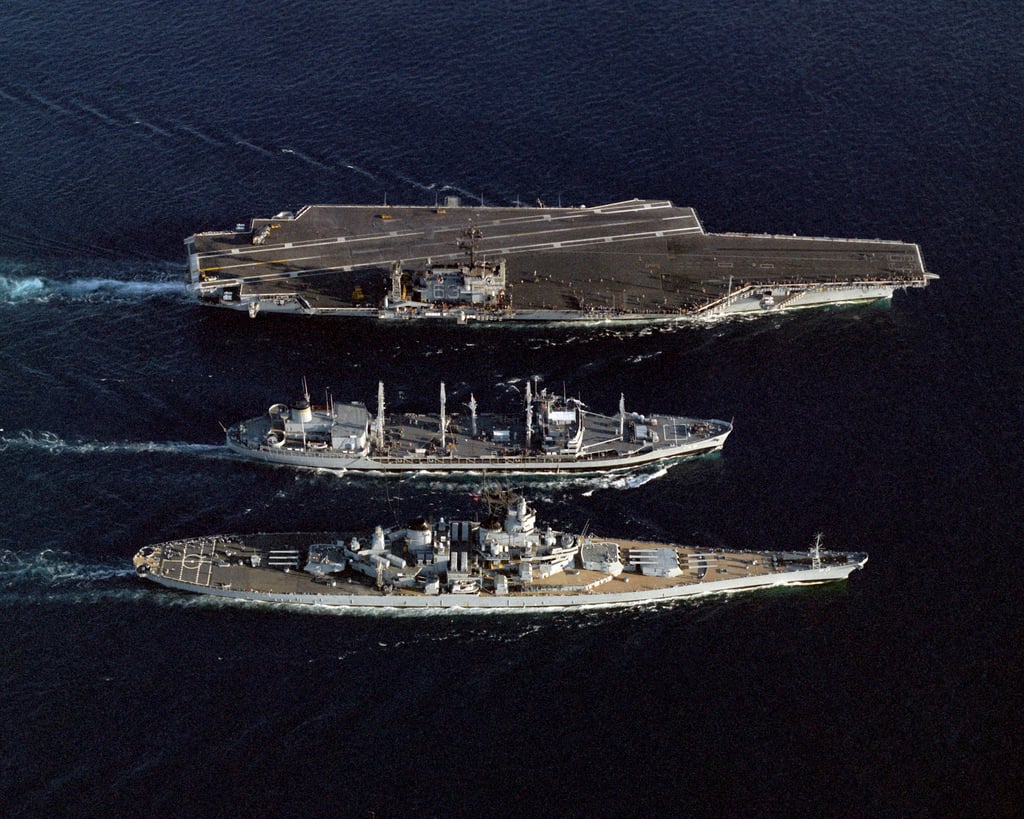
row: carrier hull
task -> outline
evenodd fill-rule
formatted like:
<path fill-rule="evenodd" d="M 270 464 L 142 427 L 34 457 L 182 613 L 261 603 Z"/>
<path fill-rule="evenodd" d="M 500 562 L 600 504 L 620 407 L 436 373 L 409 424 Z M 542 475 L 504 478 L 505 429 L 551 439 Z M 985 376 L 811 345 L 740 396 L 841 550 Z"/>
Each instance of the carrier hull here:
<path fill-rule="evenodd" d="M 598 207 L 394 207 L 314 205 L 270 219 L 256 218 L 232 231 L 201 232 L 186 239 L 189 286 L 203 305 L 246 311 L 254 317 L 263 312 L 388 321 L 437 320 L 466 324 L 517 322 L 658 322 L 715 318 L 892 298 L 894 290 L 925 286 L 934 276 L 926 271 L 919 246 L 905 242 L 706 232 L 695 211 L 666 201 L 632 200 Z"/>

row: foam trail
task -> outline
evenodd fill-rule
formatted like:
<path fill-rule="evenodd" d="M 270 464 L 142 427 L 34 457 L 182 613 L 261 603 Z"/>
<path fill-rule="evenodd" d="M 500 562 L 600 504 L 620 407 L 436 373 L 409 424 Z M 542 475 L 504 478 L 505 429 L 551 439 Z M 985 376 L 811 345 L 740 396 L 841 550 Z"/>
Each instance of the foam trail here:
<path fill-rule="evenodd" d="M 219 444 L 200 444 L 170 441 L 166 442 L 109 442 L 87 441 L 66 441 L 54 433 L 47 431 L 20 430 L 9 434 L 0 428 L 0 451 L 15 450 L 43 450 L 55 454 L 63 453 L 80 454 L 136 454 L 153 453 L 183 455 L 195 455 L 203 457 L 231 457 L 226 447 Z"/>
<path fill-rule="evenodd" d="M 172 136 L 169 132 L 152 123 L 145 120 L 139 115 L 129 112 L 128 115 L 130 125 L 138 125 L 146 128 L 158 135 L 169 138 Z"/>
<path fill-rule="evenodd" d="M 230 134 L 231 137 L 236 145 L 248 148 L 269 157 L 275 156 L 274 153 L 264 148 L 258 146 L 236 135 Z"/>
<path fill-rule="evenodd" d="M 634 355 L 625 359 L 627 363 L 633 364 L 637 364 L 643 361 L 657 357 L 661 355 L 662 351 L 658 350 L 650 353 Z"/>
<path fill-rule="evenodd" d="M 611 479 L 601 477 L 597 486 L 581 494 L 586 497 L 591 497 L 596 489 L 632 490 L 640 487 L 654 480 L 664 477 L 669 472 L 665 466 L 653 472 L 627 475 Z"/>
<path fill-rule="evenodd" d="M 335 170 L 327 165 L 318 161 L 299 151 L 288 148 L 282 148 L 281 153 L 289 154 L 298 158 L 315 167 L 325 170 Z"/>
<path fill-rule="evenodd" d="M 108 292 L 120 295 L 146 298 L 153 295 L 162 295 L 166 294 L 185 295 L 187 291 L 184 282 L 168 282 L 126 281 L 96 278 L 75 280 L 64 285 L 64 290 L 73 295 L 91 295 L 97 293 Z"/>
<path fill-rule="evenodd" d="M 634 489 L 644 485 L 654 480 L 664 477 L 667 473 L 668 469 L 663 467 L 653 472 L 623 478 L 613 482 L 612 487 L 618 489 Z"/>
<path fill-rule="evenodd" d="M 43 106 L 57 113 L 67 116 L 71 116 L 72 114 L 69 110 L 50 100 L 49 100 L 34 92 L 28 91 L 28 95 L 34 100 Z"/>
<path fill-rule="evenodd" d="M 184 123 L 175 123 L 175 127 L 195 137 L 201 141 L 217 147 L 224 147 L 224 143 Z"/>
<path fill-rule="evenodd" d="M 70 604 L 92 605 L 102 601 L 119 600 L 133 601 L 142 598 L 148 590 L 134 579 L 135 572 L 129 560 L 93 561 L 84 560 L 62 550 L 43 549 L 33 554 L 0 548 L 0 605 L 12 606 Z"/>
<path fill-rule="evenodd" d="M 7 590 L 27 581 L 37 586 L 40 581 L 49 586 L 80 587 L 87 584 L 100 583 L 114 579 L 132 576 L 134 572 L 129 564 L 122 562 L 83 562 L 67 552 L 47 548 L 33 554 L 0 548 L 0 588 Z"/>
<path fill-rule="evenodd" d="M 360 174 L 373 181 L 378 182 L 382 181 L 378 177 L 369 171 L 349 162 L 343 162 L 342 165 L 346 168 Z"/>
<path fill-rule="evenodd" d="M 71 103 L 81 110 L 91 115 L 105 124 L 109 126 L 120 128 L 124 127 L 123 123 L 115 121 L 114 119 L 100 111 L 96 108 L 76 100 Z"/>
<path fill-rule="evenodd" d="M 395 173 L 396 177 L 410 186 L 428 192 L 436 191 L 437 187 L 436 184 L 425 185 L 405 175 L 399 173 Z"/>
<path fill-rule="evenodd" d="M 481 202 L 481 194 L 478 192 L 472 192 L 458 186 L 450 184 L 445 184 L 440 189 L 442 192 L 447 191 L 453 191 L 461 196 Z"/>
<path fill-rule="evenodd" d="M 13 302 L 38 298 L 47 291 L 46 282 L 40 277 L 31 277 L 23 278 L 0 276 L 0 300 L 7 302 Z"/>
<path fill-rule="evenodd" d="M 183 281 L 131 281 L 103 278 L 84 278 L 64 282 L 37 276 L 18 277 L 0 275 L 0 303 L 12 304 L 29 301 L 43 302 L 55 299 L 92 302 L 105 299 L 113 301 L 126 300 L 141 300 L 161 296 L 187 296 L 187 289 Z"/>

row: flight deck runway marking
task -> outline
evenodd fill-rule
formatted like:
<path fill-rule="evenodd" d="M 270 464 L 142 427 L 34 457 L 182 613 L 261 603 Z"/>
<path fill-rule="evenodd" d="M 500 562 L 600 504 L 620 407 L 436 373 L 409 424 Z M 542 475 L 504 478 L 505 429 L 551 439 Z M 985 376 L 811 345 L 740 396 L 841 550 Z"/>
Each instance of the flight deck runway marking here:
<path fill-rule="evenodd" d="M 672 207 L 670 203 L 649 203 L 642 207 L 608 206 L 600 208 L 574 210 L 567 213 L 533 215 L 509 218 L 498 218 L 473 223 L 476 228 L 506 227 L 534 223 L 551 223 L 563 221 L 584 219 L 595 216 L 619 216 L 633 213 L 638 214 Z M 337 236 L 321 239 L 298 240 L 282 245 L 286 247 L 313 247 L 328 244 L 363 242 L 384 239 L 410 239 L 426 235 L 424 231 L 390 231 L 385 234 L 377 233 L 349 236 Z M 652 218 L 641 218 L 625 221 L 609 222 L 598 219 L 593 219 L 592 229 L 602 231 L 631 224 L 641 224 L 650 222 Z M 465 225 L 438 225 L 433 229 L 434 235 L 465 232 Z M 238 247 L 230 250 L 209 251 L 197 254 L 200 259 L 242 253 Z M 272 252 L 283 244 L 277 243 L 265 247 L 255 246 L 245 249 L 250 253 Z M 671 219 L 685 219 L 699 224 L 693 212 L 670 217 L 660 217 L 663 221 Z M 484 237 L 489 240 L 519 235 L 529 235 L 529 233 L 513 233 Z M 567 226 L 556 230 L 575 230 L 579 227 Z M 550 233 L 550 230 L 542 230 L 537 233 Z"/>
<path fill-rule="evenodd" d="M 397 239 L 409 239 L 422 236 L 423 231 L 408 231 L 406 232 L 390 232 L 386 234 L 370 234 L 359 236 L 343 237 L 331 237 L 323 239 L 298 240 L 291 243 L 292 248 L 313 248 L 325 245 L 344 243 L 351 243 Z M 265 245 L 255 245 L 245 248 L 245 252 L 253 254 L 279 252 L 284 245 L 280 243 L 273 243 Z M 235 254 L 240 249 L 235 249 L 231 251 L 221 250 L 200 252 L 194 255 L 201 259 L 216 258 Z"/>
<path fill-rule="evenodd" d="M 242 262 L 234 264 L 217 266 L 204 267 L 200 268 L 200 272 L 206 272 L 224 270 L 233 270 L 238 268 L 276 264 L 287 264 L 292 262 L 305 261 L 322 258 L 318 255 L 302 257 L 294 257 L 286 259 L 269 260 L 248 262 Z"/>
<path fill-rule="evenodd" d="M 611 233 L 612 236 L 621 235 L 631 235 L 615 233 L 612 229 L 625 228 L 629 226 L 650 224 L 650 220 L 645 219 L 641 220 L 636 219 L 620 221 L 600 223 L 589 226 L 570 225 L 562 227 L 530 231 L 494 234 L 481 237 L 482 241 L 494 241 L 504 239 L 532 236 L 547 236 L 559 233 L 578 233 L 585 230 L 599 231 L 603 234 Z"/>
<path fill-rule="evenodd" d="M 329 266 L 305 270 L 232 277 L 233 281 L 248 282 L 301 277 L 336 272 L 347 272 L 363 267 L 414 261 L 457 259 L 459 254 L 451 251 L 441 239 L 424 249 L 430 251 L 414 257 L 401 253 L 391 256 L 397 239 L 412 239 L 424 235 L 419 230 L 366 235 L 355 237 L 334 237 L 292 243 L 293 247 L 314 247 L 328 245 L 364 243 L 372 241 L 382 242 L 383 246 L 363 249 L 353 249 L 351 253 L 362 255 L 379 254 L 378 259 L 347 265 Z M 559 241 L 522 243 L 513 241 L 526 236 L 539 237 L 573 230 L 569 226 L 486 237 L 478 251 L 493 254 L 587 246 L 687 234 L 704 234 L 699 222 L 679 228 L 607 235 L 606 230 L 644 223 L 648 220 L 629 220 L 610 223 L 595 223 L 591 228 L 602 231 L 602 235 Z M 200 268 L 200 273 L 226 272 L 245 267 L 259 267 L 276 264 L 291 265 L 297 262 L 323 259 L 321 255 L 262 261 L 252 261 Z M 270 253 L 280 249 L 280 245 L 263 248 L 252 248 L 248 254 Z M 445 227 L 437 230 L 434 235 L 455 233 L 456 227 Z M 692 223 L 696 221 L 690 214 L 661 219 L 684 219 Z M 495 220 L 489 226 L 509 226 L 509 220 Z M 558 216 L 559 220 L 588 215 L 583 212 L 574 215 Z M 200 254 L 200 258 L 229 255 L 224 253 Z M 494 246 L 495 241 L 514 240 L 506 245 Z M 537 221 L 536 216 L 520 222 Z M 221 279 L 218 284 L 226 284 L 229 280 Z M 614 214 L 632 212 L 624 209 Z M 557 220 L 551 219 L 546 224 Z"/>
<path fill-rule="evenodd" d="M 386 255 L 386 250 L 365 249 L 353 251 L 353 255 L 379 253 L 379 257 L 366 261 L 294 271 L 284 273 L 276 272 L 217 279 L 215 285 L 219 287 L 236 283 L 270 282 L 275 280 L 353 271 L 362 268 L 371 268 L 398 262 L 411 263 L 433 259 L 437 261 L 456 260 L 463 255 L 461 251 L 435 252 L 422 256 Z M 698 226 L 620 235 L 609 237 L 601 236 L 582 239 L 524 244 L 512 244 L 503 246 L 478 248 L 478 252 L 496 254 L 553 249 L 568 247 L 579 248 L 591 245 L 607 244 L 698 233 L 704 233 Z M 228 271 L 243 267 L 259 267 L 271 264 L 286 264 L 289 260 L 262 261 L 212 268 L 203 268 L 202 272 L 217 270 Z"/>
<path fill-rule="evenodd" d="M 424 261 L 430 257 L 436 260 L 455 259 L 461 256 L 461 252 L 435 253 L 425 256 L 385 256 L 384 252 L 367 249 L 356 253 L 382 253 L 380 257 L 373 260 L 346 265 L 331 266 L 283 273 L 276 272 L 217 280 L 216 287 L 236 282 L 245 283 L 290 278 L 298 278 L 335 272 L 347 272 L 361 268 L 370 268 L 402 261 L 407 262 Z M 578 248 L 593 245 L 633 241 L 648 238 L 659 238 L 703 232 L 697 227 L 683 228 L 627 234 L 611 237 L 604 236 L 557 242 L 523 244 L 478 248 L 478 252 L 497 254 L 568 247 Z M 255 262 L 244 265 L 224 266 L 224 271 L 246 266 L 262 266 L 276 262 Z M 205 271 L 222 268 L 204 268 Z"/>
<path fill-rule="evenodd" d="M 613 242 L 635 241 L 640 239 L 661 238 L 671 235 L 679 235 L 698 232 L 700 228 L 680 228 L 674 229 L 617 235 L 612 237 L 595 237 L 547 243 L 517 244 L 494 248 L 487 248 L 487 252 L 500 253 L 519 251 L 551 249 L 569 246 L 576 247 L 604 243 L 608 238 Z"/>

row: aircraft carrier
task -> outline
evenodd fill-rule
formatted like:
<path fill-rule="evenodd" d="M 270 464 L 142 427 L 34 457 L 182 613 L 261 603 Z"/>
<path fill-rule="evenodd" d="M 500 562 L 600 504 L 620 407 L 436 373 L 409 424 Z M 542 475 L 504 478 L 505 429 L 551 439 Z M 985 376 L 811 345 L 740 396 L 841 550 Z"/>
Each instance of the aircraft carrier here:
<path fill-rule="evenodd" d="M 895 241 L 706 232 L 694 209 L 659 200 L 632 200 L 593 207 L 512 207 L 464 206 L 451 196 L 438 206 L 313 205 L 236 225 L 233 230 L 202 232 L 186 238 L 189 286 L 202 304 L 246 311 L 360 317 L 380 320 L 435 319 L 466 323 L 505 321 L 657 321 L 728 316 L 890 298 L 896 289 L 923 287 L 936 276 L 927 272 L 918 244 Z"/>

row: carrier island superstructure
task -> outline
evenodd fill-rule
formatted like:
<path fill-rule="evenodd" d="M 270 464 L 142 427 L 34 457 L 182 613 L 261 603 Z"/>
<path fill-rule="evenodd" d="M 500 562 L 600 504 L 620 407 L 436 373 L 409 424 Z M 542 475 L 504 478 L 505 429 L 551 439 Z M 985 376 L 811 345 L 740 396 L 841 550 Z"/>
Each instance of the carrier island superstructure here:
<path fill-rule="evenodd" d="M 728 316 L 890 298 L 896 289 L 922 287 L 931 279 L 917 244 L 893 241 L 706 232 L 693 208 L 656 200 L 633 200 L 592 207 L 515 207 L 465 206 L 452 196 L 437 206 L 312 205 L 239 224 L 232 230 L 201 232 L 186 239 L 189 287 L 202 304 L 246 311 L 252 316 L 272 312 L 388 320 L 422 318 L 468 323 L 491 321 L 657 321 Z"/>

